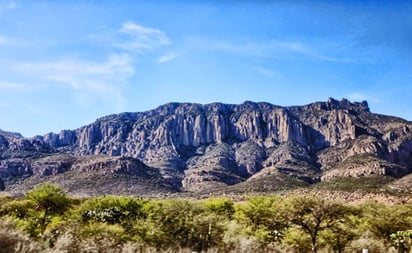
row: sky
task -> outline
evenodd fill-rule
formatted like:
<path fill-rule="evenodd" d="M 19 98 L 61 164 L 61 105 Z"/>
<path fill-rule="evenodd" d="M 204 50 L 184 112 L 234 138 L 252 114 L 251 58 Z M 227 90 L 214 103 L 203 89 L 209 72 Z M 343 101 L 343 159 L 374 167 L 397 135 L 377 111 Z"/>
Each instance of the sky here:
<path fill-rule="evenodd" d="M 76 129 L 106 115 L 124 112 L 134 112 L 150 110 L 168 102 L 223 103 L 239 104 L 245 101 L 266 102 L 283 106 L 302 105 L 318 101 L 325 101 L 330 97 L 355 101 L 367 100 L 372 112 L 398 116 L 412 121 L 412 1 L 237 1 L 231 0 L 189 1 L 185 0 L 119 1 L 78 1 L 74 0 L 46 1 L 18 1 L 0 0 L 0 129 L 21 133 L 27 137 L 68 129 Z"/>

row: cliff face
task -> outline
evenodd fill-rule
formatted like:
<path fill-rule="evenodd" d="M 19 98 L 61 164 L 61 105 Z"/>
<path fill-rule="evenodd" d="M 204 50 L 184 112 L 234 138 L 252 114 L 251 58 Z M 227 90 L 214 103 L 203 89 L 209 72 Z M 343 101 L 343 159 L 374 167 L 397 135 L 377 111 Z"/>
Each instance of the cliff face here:
<path fill-rule="evenodd" d="M 63 153 L 75 156 L 96 155 L 111 157 L 128 157 L 137 159 L 149 166 L 159 170 L 163 178 L 178 188 L 192 191 L 237 184 L 247 180 L 255 180 L 271 173 L 288 175 L 311 183 L 342 176 L 365 176 L 375 174 L 389 175 L 400 177 L 409 173 L 412 169 L 412 123 L 395 117 L 384 116 L 371 113 L 366 102 L 352 103 L 344 99 L 340 101 L 330 99 L 326 102 L 318 102 L 303 106 L 281 107 L 266 103 L 245 102 L 239 105 L 232 105 L 217 103 L 204 105 L 185 103 L 169 103 L 151 111 L 138 113 L 125 113 L 103 117 L 91 124 L 75 130 L 64 130 L 57 134 L 52 133 L 28 139 L 12 133 L 0 132 L 0 177 L 28 174 L 61 173 L 73 169 L 73 163 L 54 161 L 49 164 L 39 163 L 39 159 L 52 153 Z M 24 165 L 15 165 L 22 161 Z"/>

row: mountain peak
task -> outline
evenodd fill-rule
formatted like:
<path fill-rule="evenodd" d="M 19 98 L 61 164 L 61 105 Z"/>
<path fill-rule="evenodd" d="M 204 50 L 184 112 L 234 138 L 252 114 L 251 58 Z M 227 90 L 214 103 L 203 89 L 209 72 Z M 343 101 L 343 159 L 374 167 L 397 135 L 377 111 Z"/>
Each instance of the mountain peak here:
<path fill-rule="evenodd" d="M 0 135 L 15 137 L 20 138 L 18 137 L 23 137 L 22 134 L 21 134 L 17 132 L 13 132 L 7 131 L 0 129 Z"/>
<path fill-rule="evenodd" d="M 230 187 L 236 185 L 264 184 L 271 189 L 275 189 L 277 185 L 267 186 L 269 178 L 282 178 L 289 177 L 309 183 L 345 176 L 357 177 L 375 175 L 387 175 L 398 177 L 408 174 L 412 168 L 412 123 L 398 118 L 370 113 L 367 101 L 359 102 L 351 102 L 346 99 L 338 100 L 330 98 L 324 102 L 316 102 L 308 105 L 284 107 L 262 102 L 246 101 L 239 105 L 218 103 L 203 104 L 191 103 L 169 103 L 145 112 L 129 112 L 107 116 L 99 119 L 93 123 L 74 130 L 64 130 L 57 134 L 52 133 L 34 138 L 11 138 L 8 132 L 0 131 L 0 180 L 6 178 L 62 174 L 73 170 L 77 173 L 101 173 L 125 173 L 131 177 L 148 167 L 155 177 L 161 177 L 160 182 L 172 185 L 174 190 L 199 191 Z M 125 157 L 139 160 L 146 165 L 135 170 L 136 162 L 125 162 L 111 159 L 111 157 Z M 87 165 L 87 157 L 96 162 L 92 167 Z M 93 156 L 105 157 L 103 162 Z"/>
<path fill-rule="evenodd" d="M 330 109 L 334 109 L 351 110 L 363 112 L 370 112 L 369 106 L 367 101 L 357 102 L 350 102 L 348 99 L 344 98 L 343 98 L 339 101 L 335 99 L 330 97 L 327 101 L 326 104 L 327 108 Z"/>

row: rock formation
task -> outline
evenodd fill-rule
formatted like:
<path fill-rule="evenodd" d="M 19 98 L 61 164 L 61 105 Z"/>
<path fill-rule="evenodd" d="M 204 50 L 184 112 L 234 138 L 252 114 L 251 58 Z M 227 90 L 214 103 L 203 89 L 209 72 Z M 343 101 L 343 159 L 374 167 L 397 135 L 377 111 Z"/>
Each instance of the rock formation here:
<path fill-rule="evenodd" d="M 108 173 L 146 176 L 140 173 L 145 170 L 159 171 L 157 176 L 177 189 L 189 191 L 197 191 L 229 186 L 252 180 L 262 180 L 269 175 L 288 176 L 311 183 L 338 177 L 358 177 L 372 175 L 388 175 L 399 178 L 412 172 L 412 123 L 399 118 L 375 114 L 370 112 L 367 102 L 350 102 L 345 99 L 338 101 L 331 98 L 325 102 L 317 102 L 302 106 L 281 107 L 267 103 L 256 103 L 247 101 L 239 105 L 215 103 L 205 105 L 189 103 L 170 103 L 147 112 L 125 113 L 103 117 L 91 124 L 75 130 L 64 130 L 57 134 L 53 133 L 28 139 L 14 133 L 0 131 L 0 177 L 5 183 L 6 191 L 11 178 L 36 175 L 51 176 L 76 170 L 78 174 L 102 170 Z M 138 168 L 122 159 L 132 159 L 143 162 L 144 166 Z M 96 161 L 97 157 L 104 161 L 91 166 L 86 163 Z M 271 180 L 264 180 L 266 185 Z"/>

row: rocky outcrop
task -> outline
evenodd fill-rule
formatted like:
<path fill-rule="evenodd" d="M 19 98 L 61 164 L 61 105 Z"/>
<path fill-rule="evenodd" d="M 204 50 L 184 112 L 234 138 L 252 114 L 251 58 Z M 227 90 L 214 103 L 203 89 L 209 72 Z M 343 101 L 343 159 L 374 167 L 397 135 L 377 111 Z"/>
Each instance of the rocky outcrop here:
<path fill-rule="evenodd" d="M 56 156 L 49 156 L 32 161 L 30 165 L 31 170 L 31 174 L 36 175 L 48 176 L 52 175 L 56 175 L 60 173 L 63 173 L 71 169 L 72 166 L 76 159 L 75 157 L 67 155 L 58 155 Z"/>
<path fill-rule="evenodd" d="M 25 159 L 17 158 L 13 158 L 5 160 L 0 160 L 0 178 L 15 177 L 19 177 L 24 175 L 28 175 L 32 174 L 31 165 L 30 167 L 30 162 Z"/>
<path fill-rule="evenodd" d="M 45 142 L 43 136 L 38 136 L 31 138 L 25 138 L 17 133 L 13 133 L 0 130 L 0 160 L 4 159 L 13 158 L 29 158 L 38 157 L 46 155 L 55 151 L 54 147 Z"/>
<path fill-rule="evenodd" d="M 81 157 L 70 155 L 51 155 L 36 159 L 31 159 L 15 158 L 0 160 L 0 178 L 4 178 L 26 176 L 34 175 L 39 176 L 51 176 L 64 173 L 70 170 L 80 173 L 98 172 L 116 174 L 137 175 L 142 176 L 150 170 L 153 170 L 143 163 L 136 159 L 117 156 L 81 156 Z"/>
<path fill-rule="evenodd" d="M 412 123 L 399 118 L 370 113 L 367 102 L 350 102 L 345 99 L 338 101 L 331 98 L 325 102 L 317 102 L 302 106 L 281 107 L 267 103 L 256 103 L 247 101 L 239 105 L 215 103 L 205 105 L 189 103 L 170 103 L 147 112 L 125 113 L 103 117 L 91 124 L 75 130 L 64 130 L 57 134 L 52 133 L 28 139 L 14 133 L 0 131 L 0 178 L 13 177 L 25 175 L 55 175 L 73 171 L 80 173 L 103 171 L 110 173 L 124 173 L 128 175 L 137 175 L 148 168 L 155 168 L 159 176 L 177 187 L 185 190 L 194 191 L 239 184 L 245 185 L 250 179 L 268 183 L 263 177 L 284 175 L 311 183 L 336 177 L 348 176 L 357 177 L 378 174 L 400 177 L 412 172 Z M 135 165 L 137 160 L 142 161 L 145 165 L 141 167 Z M 101 162 L 98 157 L 105 157 Z"/>
<path fill-rule="evenodd" d="M 408 169 L 402 166 L 397 165 L 370 155 L 364 155 L 352 156 L 345 160 L 339 163 L 335 164 L 335 166 L 329 170 L 323 173 L 322 180 L 327 180 L 338 177 L 362 177 L 376 175 L 386 175 L 391 176 L 397 178 L 403 177 L 409 173 Z"/>
<path fill-rule="evenodd" d="M 73 163 L 70 170 L 74 170 L 80 173 L 101 172 L 105 173 L 133 175 L 143 176 L 149 173 L 152 169 L 147 166 L 138 160 L 132 158 L 122 157 L 100 156 L 85 156 L 81 157 L 78 157 Z"/>
<path fill-rule="evenodd" d="M 51 133 L 46 134 L 43 138 L 44 142 L 53 147 L 60 148 L 58 147 L 73 145 L 76 141 L 77 137 L 75 131 L 67 130 L 62 130 L 59 134 Z"/>
<path fill-rule="evenodd" d="M 57 154 L 35 159 L 20 159 L 13 158 L 0 161 L 0 190 L 5 190 L 14 195 L 20 195 L 31 189 L 38 184 L 46 181 L 55 183 L 61 185 L 68 193 L 81 196 L 85 196 L 108 194 L 135 195 L 152 197 L 176 192 L 178 189 L 163 179 L 158 169 L 149 167 L 138 160 L 133 158 L 114 156 L 93 156 L 95 155 L 81 156 L 65 155 Z"/>
<path fill-rule="evenodd" d="M 182 183 L 183 188 L 190 190 L 198 190 L 215 187 L 217 182 L 219 184 L 231 185 L 236 184 L 242 181 L 242 177 L 239 176 L 238 166 L 236 159 L 235 151 L 233 147 L 225 143 L 211 145 L 204 149 L 197 149 L 197 155 L 193 156 L 187 160 L 187 168 Z"/>

